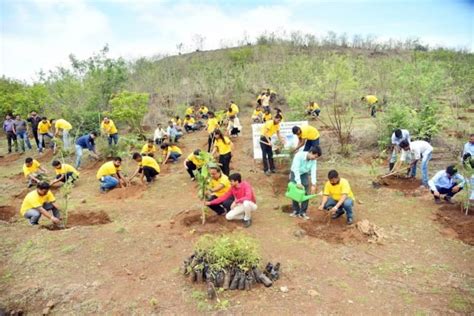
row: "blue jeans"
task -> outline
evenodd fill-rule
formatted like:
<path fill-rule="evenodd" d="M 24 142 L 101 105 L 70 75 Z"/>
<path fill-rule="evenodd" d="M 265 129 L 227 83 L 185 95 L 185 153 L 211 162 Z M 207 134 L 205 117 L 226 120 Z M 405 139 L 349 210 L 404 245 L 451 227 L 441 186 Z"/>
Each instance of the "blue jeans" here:
<path fill-rule="evenodd" d="M 301 214 L 301 215 L 306 214 L 307 209 L 309 204 L 309 200 L 304 201 L 300 203 L 293 200 L 292 205 L 294 213 L 298 215 Z M 303 185 L 306 192 L 306 194 L 310 194 L 309 174 L 305 173 L 300 175 L 301 184 Z M 291 171 L 290 180 L 291 182 L 296 183 L 295 176 L 296 175 L 292 172 Z"/>
<path fill-rule="evenodd" d="M 23 152 L 25 151 L 25 147 L 26 147 L 31 150 L 32 148 L 31 144 L 29 140 L 28 133 L 25 131 L 20 131 L 22 132 L 17 132 L 17 139 L 20 140 L 21 147 Z"/>
<path fill-rule="evenodd" d="M 49 133 L 43 134 L 40 133 L 38 136 L 39 140 L 39 151 L 41 152 L 43 149 L 44 143 L 44 139 L 46 136 L 50 138 L 51 141 L 53 139 L 53 135 Z"/>
<path fill-rule="evenodd" d="M 69 130 L 64 130 L 62 131 L 63 145 L 64 149 L 69 149 L 70 145 L 69 136 Z"/>
<path fill-rule="evenodd" d="M 320 143 L 320 139 L 318 138 L 315 140 L 306 140 L 305 145 L 303 151 L 307 151 L 306 152 L 310 150 L 313 146 L 321 144 Z"/>
<path fill-rule="evenodd" d="M 447 197 L 450 198 L 454 196 L 456 194 L 460 192 L 463 188 L 460 188 L 460 190 L 456 192 L 453 192 L 453 188 L 458 185 L 457 184 L 453 184 L 450 188 L 444 188 L 437 186 L 436 187 L 437 192 L 441 193 L 439 194 L 443 194 Z M 434 191 L 430 190 L 433 195 Z M 435 197 L 435 200 L 440 198 Z"/>
<path fill-rule="evenodd" d="M 113 134 L 109 135 L 108 140 L 108 142 L 109 146 L 111 146 L 113 142 L 115 146 L 116 144 L 117 146 L 118 140 L 119 138 L 118 133 Z"/>
<path fill-rule="evenodd" d="M 83 148 L 79 145 L 76 144 L 75 146 L 76 150 L 76 158 L 75 167 L 78 168 L 80 167 L 82 155 L 83 155 Z"/>
<path fill-rule="evenodd" d="M 181 155 L 182 154 L 180 154 L 177 152 L 171 152 L 169 158 L 169 160 L 173 160 L 171 161 L 176 162 Z"/>
<path fill-rule="evenodd" d="M 431 152 L 424 156 L 423 155 L 421 165 L 422 175 L 422 185 L 427 186 L 428 184 L 428 164 L 432 157 L 432 153 Z M 411 176 L 415 177 L 416 176 L 417 166 L 417 161 L 413 166 L 411 170 Z"/>
<path fill-rule="evenodd" d="M 347 220 L 348 219 L 353 218 L 353 210 L 352 212 L 353 205 L 353 201 L 351 198 L 347 197 L 341 207 L 337 210 L 336 214 L 340 215 L 341 214 L 346 213 Z M 335 200 L 330 197 L 328 197 L 328 199 L 324 206 L 324 209 L 328 210 L 332 208 L 336 205 L 338 201 Z"/>
<path fill-rule="evenodd" d="M 112 176 L 105 176 L 100 179 L 101 184 L 100 187 L 100 188 L 102 191 L 106 191 L 110 190 L 114 188 L 119 185 L 119 180 L 116 178 Z"/>
<path fill-rule="evenodd" d="M 38 225 L 40 219 L 42 215 L 38 209 L 34 208 L 27 210 L 27 211 L 24 215 L 25 218 L 28 219 L 30 224 L 33 225 Z M 44 209 L 53 213 L 53 217 L 60 218 L 60 213 L 58 209 L 54 207 L 51 203 L 44 203 L 43 206 Z"/>

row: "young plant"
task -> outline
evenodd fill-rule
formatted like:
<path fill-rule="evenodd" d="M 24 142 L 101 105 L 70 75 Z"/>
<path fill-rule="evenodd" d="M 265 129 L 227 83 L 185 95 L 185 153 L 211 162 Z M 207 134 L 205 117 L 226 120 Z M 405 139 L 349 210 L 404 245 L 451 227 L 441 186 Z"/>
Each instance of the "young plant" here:
<path fill-rule="evenodd" d="M 199 189 L 198 194 L 199 198 L 204 201 L 206 198 L 206 192 L 209 184 L 210 178 L 209 167 L 215 164 L 213 156 L 209 152 L 201 151 L 199 155 L 199 159 L 204 162 L 200 172 L 195 171 L 195 176 L 197 180 L 198 188 Z M 203 226 L 205 223 L 207 206 L 202 206 L 202 213 L 201 217 Z"/>

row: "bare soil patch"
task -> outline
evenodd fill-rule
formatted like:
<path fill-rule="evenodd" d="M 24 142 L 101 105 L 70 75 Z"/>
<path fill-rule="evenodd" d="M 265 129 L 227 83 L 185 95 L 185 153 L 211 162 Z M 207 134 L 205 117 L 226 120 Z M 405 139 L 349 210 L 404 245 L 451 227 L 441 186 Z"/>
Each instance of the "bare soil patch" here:
<path fill-rule="evenodd" d="M 406 195 L 421 195 L 419 194 L 420 186 L 420 180 L 413 178 L 393 177 L 389 177 L 387 178 L 381 179 L 381 184 L 391 189 L 394 189 L 403 193 Z"/>
<path fill-rule="evenodd" d="M 74 213 L 69 214 L 67 226 L 69 227 L 78 226 L 86 226 L 101 225 L 106 224 L 112 222 L 112 221 L 106 212 L 102 211 L 96 211 L 98 212 Z"/>
<path fill-rule="evenodd" d="M 461 211 L 461 204 L 445 204 L 440 207 L 436 213 L 435 221 L 441 223 L 444 228 L 440 232 L 448 237 L 453 238 L 457 238 L 465 243 L 470 245 L 474 245 L 474 213 L 473 209 L 468 215 Z"/>
<path fill-rule="evenodd" d="M 221 233 L 230 232 L 236 229 L 239 225 L 234 221 L 227 221 L 224 215 L 210 214 L 206 215 L 206 221 L 204 225 L 202 225 L 201 214 L 201 210 L 189 210 L 177 215 L 171 223 L 176 223 L 179 225 L 171 224 L 172 227 L 177 226 L 179 232 L 180 231 L 188 232 L 192 231 L 199 234 L 206 233 Z"/>
<path fill-rule="evenodd" d="M 3 165 L 3 163 L 8 163 L 13 162 L 17 160 L 21 157 L 21 154 L 19 153 L 11 153 L 13 154 L 4 155 L 0 155 L 0 161 Z"/>
<path fill-rule="evenodd" d="M 18 210 L 14 207 L 6 205 L 7 206 L 0 206 L 0 220 L 10 222 L 14 217 L 17 214 Z"/>
<path fill-rule="evenodd" d="M 102 195 L 104 199 L 120 200 L 135 199 L 139 199 L 143 195 L 146 190 L 146 187 L 142 185 L 132 183 L 132 185 L 122 188 L 117 188 L 113 189 L 106 193 Z"/>
<path fill-rule="evenodd" d="M 293 208 L 291 204 L 286 204 L 288 205 L 284 205 L 280 207 L 281 211 L 284 213 L 291 213 L 293 212 Z"/>

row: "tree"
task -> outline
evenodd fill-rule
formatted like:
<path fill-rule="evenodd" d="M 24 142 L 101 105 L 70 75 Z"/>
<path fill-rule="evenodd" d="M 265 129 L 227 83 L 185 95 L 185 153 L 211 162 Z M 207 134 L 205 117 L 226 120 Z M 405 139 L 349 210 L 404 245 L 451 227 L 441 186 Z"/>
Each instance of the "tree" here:
<path fill-rule="evenodd" d="M 132 131 L 138 132 L 142 132 L 141 126 L 141 122 L 147 110 L 149 99 L 149 95 L 146 93 L 138 93 L 125 91 L 116 95 L 112 98 L 110 102 L 111 108 L 111 116 L 118 121 L 124 122 L 130 127 Z"/>

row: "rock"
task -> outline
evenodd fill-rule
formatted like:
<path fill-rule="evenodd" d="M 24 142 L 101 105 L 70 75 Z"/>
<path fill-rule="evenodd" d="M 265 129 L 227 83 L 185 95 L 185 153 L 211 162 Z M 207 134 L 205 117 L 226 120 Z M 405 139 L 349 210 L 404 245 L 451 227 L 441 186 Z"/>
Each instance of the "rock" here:
<path fill-rule="evenodd" d="M 280 206 L 276 206 L 272 209 L 277 210 L 281 207 Z"/>
<path fill-rule="evenodd" d="M 319 292 L 316 291 L 311 289 L 312 290 L 308 290 L 308 294 L 312 297 L 315 297 L 320 296 Z"/>
<path fill-rule="evenodd" d="M 295 237 L 300 238 L 305 236 L 306 234 L 306 232 L 304 230 L 300 229 L 295 231 L 294 230 L 293 234 Z"/>
<path fill-rule="evenodd" d="M 81 202 L 83 204 L 87 203 L 87 200 L 86 199 L 82 199 Z"/>
<path fill-rule="evenodd" d="M 282 286 L 281 288 L 280 286 L 280 291 L 284 293 L 287 293 L 289 290 L 287 286 Z"/>
<path fill-rule="evenodd" d="M 52 300 L 50 300 L 48 301 L 46 306 L 49 308 L 53 308 L 55 306 L 55 302 Z"/>
<path fill-rule="evenodd" d="M 349 305 L 350 304 L 351 304 L 355 303 L 351 300 L 348 300 Z"/>
<path fill-rule="evenodd" d="M 140 274 L 139 278 L 142 280 L 145 280 L 147 278 L 145 274 Z"/>
<path fill-rule="evenodd" d="M 175 220 L 171 220 L 168 222 L 172 225 L 176 224 L 175 223 Z"/>
<path fill-rule="evenodd" d="M 47 307 L 43 309 L 42 314 L 43 315 L 48 315 L 50 313 L 50 309 L 51 308 Z"/>
<path fill-rule="evenodd" d="M 157 224 L 156 227 L 161 227 L 161 224 Z"/>

